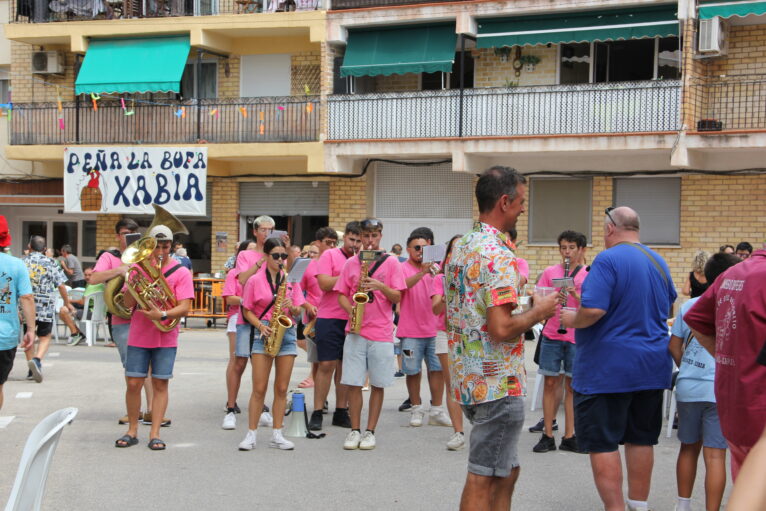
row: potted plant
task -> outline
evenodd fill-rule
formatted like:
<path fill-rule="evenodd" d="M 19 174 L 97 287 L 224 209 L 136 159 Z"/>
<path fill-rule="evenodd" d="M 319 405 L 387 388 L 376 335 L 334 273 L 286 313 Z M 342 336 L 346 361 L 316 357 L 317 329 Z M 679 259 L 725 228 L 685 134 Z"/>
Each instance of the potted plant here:
<path fill-rule="evenodd" d="M 537 64 L 541 62 L 541 58 L 535 55 L 523 55 L 519 59 L 524 66 L 527 72 L 533 72 Z"/>
<path fill-rule="evenodd" d="M 507 62 L 509 56 L 512 50 L 510 47 L 504 46 L 506 47 L 494 48 L 494 52 L 496 56 L 499 56 L 502 62 Z"/>

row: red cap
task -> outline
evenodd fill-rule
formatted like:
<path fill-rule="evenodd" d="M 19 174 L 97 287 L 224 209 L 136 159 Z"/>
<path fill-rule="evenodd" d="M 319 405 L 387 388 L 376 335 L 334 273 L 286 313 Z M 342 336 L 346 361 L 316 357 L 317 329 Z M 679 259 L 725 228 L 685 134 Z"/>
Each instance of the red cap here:
<path fill-rule="evenodd" d="M 11 235 L 10 235 L 7 221 L 4 215 L 0 215 L 0 247 L 7 247 L 11 245 Z"/>

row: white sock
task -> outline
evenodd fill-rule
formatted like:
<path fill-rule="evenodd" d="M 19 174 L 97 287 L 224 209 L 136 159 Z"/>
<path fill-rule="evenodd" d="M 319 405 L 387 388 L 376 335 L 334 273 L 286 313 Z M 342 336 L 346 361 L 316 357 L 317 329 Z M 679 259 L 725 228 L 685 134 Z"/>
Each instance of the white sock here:
<path fill-rule="evenodd" d="M 690 506 L 691 499 L 689 498 L 684 498 L 679 496 L 677 498 L 676 511 L 691 511 L 691 504 Z"/>
<path fill-rule="evenodd" d="M 277 429 L 275 428 L 271 431 L 273 431 L 273 435 L 276 436 L 277 434 L 281 434 L 282 430 L 281 428 Z"/>
<path fill-rule="evenodd" d="M 256 435 L 256 431 L 258 430 L 251 429 L 250 431 L 249 429 L 249 433 L 250 433 L 254 436 Z"/>
<path fill-rule="evenodd" d="M 648 501 L 638 501 L 627 499 L 628 506 L 631 511 L 635 510 L 636 511 L 643 511 L 648 510 Z"/>

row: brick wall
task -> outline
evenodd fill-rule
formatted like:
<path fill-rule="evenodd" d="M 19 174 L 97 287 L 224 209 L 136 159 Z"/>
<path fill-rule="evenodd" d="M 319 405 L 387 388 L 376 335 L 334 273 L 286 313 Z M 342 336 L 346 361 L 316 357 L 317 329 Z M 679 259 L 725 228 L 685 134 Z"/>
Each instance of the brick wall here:
<path fill-rule="evenodd" d="M 494 49 L 478 49 L 473 51 L 475 69 L 474 74 L 474 86 L 478 88 L 483 87 L 500 87 L 507 86 L 508 82 L 518 82 L 518 86 L 552 85 L 556 83 L 556 71 L 557 47 L 553 45 L 549 48 L 545 46 L 528 46 L 522 48 L 521 55 L 533 55 L 538 57 L 542 60 L 536 66 L 534 71 L 530 72 L 523 68 L 519 77 L 515 76 L 513 65 L 516 50 L 512 49 L 508 58 L 504 61 L 500 55 L 496 55 Z"/>
<path fill-rule="evenodd" d="M 415 91 L 420 89 L 420 75 L 416 73 L 410 73 L 401 75 L 396 74 L 387 76 L 374 76 L 375 92 L 390 92 Z"/>
<path fill-rule="evenodd" d="M 72 101 L 74 96 L 74 66 L 75 54 L 63 52 L 65 61 L 65 71 L 63 75 L 46 75 L 32 74 L 30 70 L 33 50 L 37 51 L 39 47 L 11 41 L 11 76 L 12 98 L 14 103 L 39 102 L 56 102 L 57 98 L 56 84 L 58 85 L 60 96 L 63 101 Z"/>
<path fill-rule="evenodd" d="M 329 224 L 333 229 L 343 231 L 347 222 L 357 220 L 361 220 L 369 215 L 367 183 L 366 177 L 352 179 L 332 179 L 329 184 Z"/>
<path fill-rule="evenodd" d="M 240 60 L 239 56 L 232 56 L 228 59 L 222 59 L 218 62 L 217 73 L 218 98 L 235 98 L 240 97 Z M 226 76 L 226 68 L 227 64 L 229 69 L 229 77 Z"/>
<path fill-rule="evenodd" d="M 211 244 L 211 272 L 221 271 L 225 262 L 236 250 L 236 245 L 239 240 L 239 182 L 234 179 L 226 178 L 210 178 L 208 182 L 209 196 L 213 202 L 212 209 Z M 223 252 L 216 250 L 216 232 L 227 232 L 227 247 Z"/>
<path fill-rule="evenodd" d="M 98 214 L 96 217 L 96 251 L 104 250 L 110 247 L 118 247 L 118 242 L 115 237 L 115 225 L 123 216 L 119 214 Z"/>

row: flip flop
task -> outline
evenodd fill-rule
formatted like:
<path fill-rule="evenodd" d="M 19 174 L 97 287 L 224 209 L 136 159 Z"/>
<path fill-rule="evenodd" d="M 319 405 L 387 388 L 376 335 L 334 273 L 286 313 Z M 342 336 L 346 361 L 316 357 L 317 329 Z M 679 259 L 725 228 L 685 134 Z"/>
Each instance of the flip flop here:
<path fill-rule="evenodd" d="M 148 448 L 151 450 L 157 451 L 166 449 L 166 445 L 161 439 L 157 438 L 154 438 L 150 440 L 148 444 Z"/>
<path fill-rule="evenodd" d="M 115 447 L 120 448 L 126 448 L 137 444 L 138 440 L 137 437 L 131 436 L 127 434 L 115 441 Z"/>
<path fill-rule="evenodd" d="M 314 382 L 312 378 L 308 377 L 299 383 L 298 387 L 301 388 L 310 388 L 314 387 Z"/>

